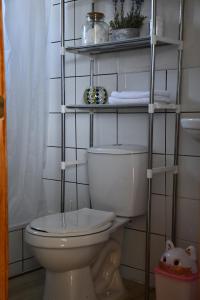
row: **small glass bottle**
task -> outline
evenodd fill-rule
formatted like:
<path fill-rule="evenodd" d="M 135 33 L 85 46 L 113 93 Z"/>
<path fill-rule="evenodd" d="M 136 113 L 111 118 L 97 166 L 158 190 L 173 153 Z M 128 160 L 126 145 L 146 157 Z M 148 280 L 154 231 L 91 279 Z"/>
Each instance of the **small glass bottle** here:
<path fill-rule="evenodd" d="M 109 39 L 109 28 L 108 24 L 104 21 L 104 14 L 99 12 L 89 12 L 87 15 L 87 19 L 86 23 L 82 26 L 82 45 L 97 44 L 103 43 L 108 41 Z"/>

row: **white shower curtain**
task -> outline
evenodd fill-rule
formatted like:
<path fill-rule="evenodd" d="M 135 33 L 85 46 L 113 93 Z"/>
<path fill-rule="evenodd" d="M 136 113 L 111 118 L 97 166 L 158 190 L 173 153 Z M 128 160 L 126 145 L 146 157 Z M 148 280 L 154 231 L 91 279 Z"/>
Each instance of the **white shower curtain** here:
<path fill-rule="evenodd" d="M 42 173 L 44 164 L 47 121 L 48 100 L 47 59 L 48 23 L 48 9 L 50 2 L 49 0 L 4 0 L 5 53 L 6 65 L 7 95 L 7 104 L 8 146 L 9 178 L 9 227 L 21 225 L 46 212 L 46 206 L 43 195 Z"/>

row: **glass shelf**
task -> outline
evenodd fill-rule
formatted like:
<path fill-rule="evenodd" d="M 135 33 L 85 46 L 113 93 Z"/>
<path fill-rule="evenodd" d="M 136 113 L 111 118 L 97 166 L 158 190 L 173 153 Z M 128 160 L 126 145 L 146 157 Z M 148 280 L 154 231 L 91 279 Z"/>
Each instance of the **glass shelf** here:
<path fill-rule="evenodd" d="M 105 43 L 92 45 L 82 46 L 66 47 L 65 50 L 70 53 L 85 55 L 91 55 L 107 53 L 111 52 L 115 52 L 131 50 L 136 49 L 147 48 L 151 46 L 151 40 L 150 36 L 146 36 L 148 37 L 141 37 L 129 39 L 121 41 L 113 41 L 115 42 L 110 41 Z M 155 36 L 156 43 L 158 46 L 171 45 L 180 45 L 181 41 L 175 40 L 168 38 Z"/>
<path fill-rule="evenodd" d="M 122 104 L 118 105 L 104 104 L 76 104 L 78 105 L 70 104 L 72 105 L 68 104 L 70 105 L 66 105 L 66 108 L 70 110 L 83 110 L 92 111 L 105 110 L 128 109 L 145 109 L 145 111 L 148 111 L 149 104 Z M 173 104 L 155 104 L 155 110 L 158 111 L 164 111 L 175 112 L 177 109 L 177 105 Z"/>

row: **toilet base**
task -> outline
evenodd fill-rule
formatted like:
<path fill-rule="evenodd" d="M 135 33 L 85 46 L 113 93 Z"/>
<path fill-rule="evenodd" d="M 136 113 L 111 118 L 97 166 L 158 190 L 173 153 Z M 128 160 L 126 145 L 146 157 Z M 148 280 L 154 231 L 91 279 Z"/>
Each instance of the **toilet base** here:
<path fill-rule="evenodd" d="M 104 293 L 98 295 L 98 300 L 118 300 L 127 299 L 125 298 L 129 295 L 128 294 L 123 284 L 119 271 L 116 271 L 113 277 L 113 279 L 110 285 Z"/>
<path fill-rule="evenodd" d="M 51 272 L 47 270 L 46 273 L 44 296 L 43 300 L 64 300 L 68 299 L 73 300 L 97 300 L 94 290 L 93 282 L 92 281 L 91 272 L 89 266 L 81 269 L 77 270 L 70 271 L 62 273 L 57 273 Z"/>

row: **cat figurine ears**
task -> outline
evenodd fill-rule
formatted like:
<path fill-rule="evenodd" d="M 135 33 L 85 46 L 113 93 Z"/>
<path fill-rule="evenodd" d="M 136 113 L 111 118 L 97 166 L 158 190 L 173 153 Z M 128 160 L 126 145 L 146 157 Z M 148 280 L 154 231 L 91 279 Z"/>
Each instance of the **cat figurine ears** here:
<path fill-rule="evenodd" d="M 185 253 L 193 260 L 195 261 L 197 260 L 197 256 L 195 247 L 194 246 L 190 246 L 185 249 Z M 175 249 L 175 247 L 172 241 L 168 240 L 166 242 L 166 251 L 171 251 L 169 250 Z"/>

